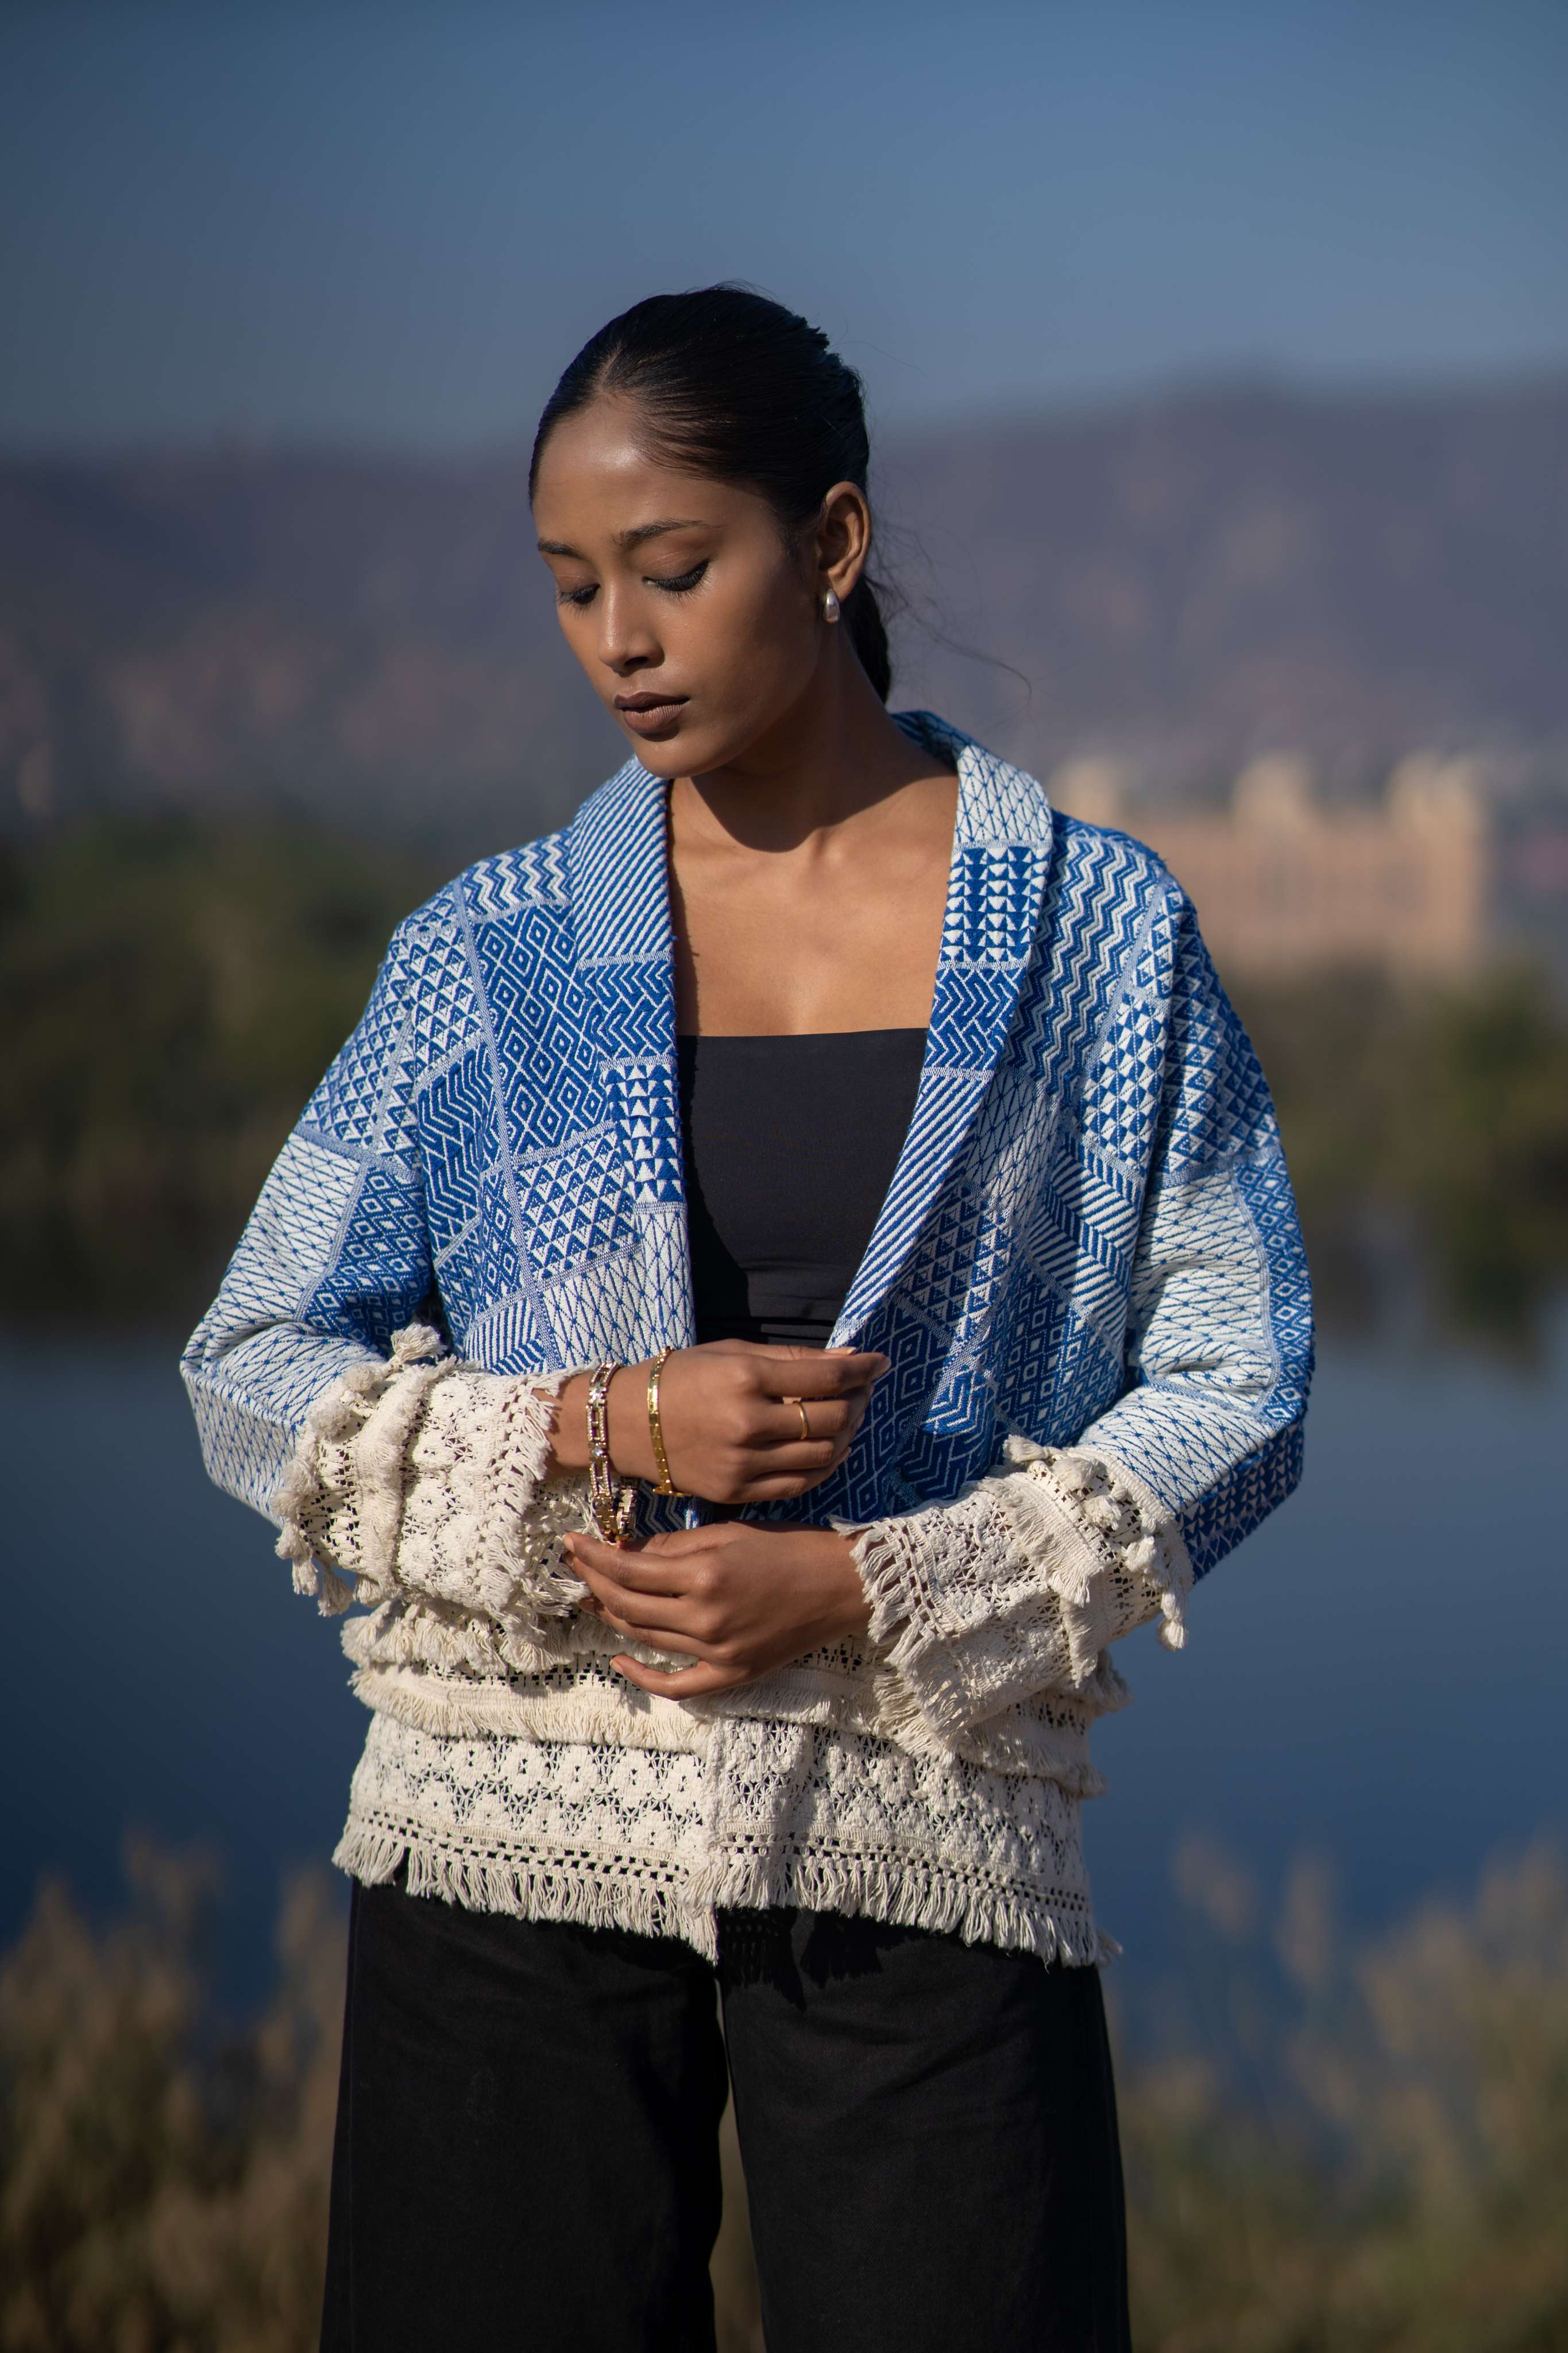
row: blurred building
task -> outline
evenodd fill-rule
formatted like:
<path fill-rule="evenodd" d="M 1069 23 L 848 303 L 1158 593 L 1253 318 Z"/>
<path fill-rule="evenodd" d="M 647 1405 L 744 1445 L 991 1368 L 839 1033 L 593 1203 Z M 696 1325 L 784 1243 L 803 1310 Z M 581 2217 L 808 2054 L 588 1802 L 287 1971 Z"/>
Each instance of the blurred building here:
<path fill-rule="evenodd" d="M 1218 964 L 1280 976 L 1337 965 L 1373 965 L 1410 975 L 1454 975 L 1472 969 L 1489 944 L 1489 828 L 1474 763 L 1416 754 L 1394 769 L 1380 803 L 1328 804 L 1317 797 L 1309 764 L 1293 754 L 1278 754 L 1255 761 L 1237 776 L 1226 810 L 1201 810 L 1152 802 L 1130 805 L 1127 774 L 1110 761 L 1080 758 L 1057 770 L 1048 787 L 1055 805 L 1100 823 L 1122 827 L 1158 851 L 1191 896 Z"/>

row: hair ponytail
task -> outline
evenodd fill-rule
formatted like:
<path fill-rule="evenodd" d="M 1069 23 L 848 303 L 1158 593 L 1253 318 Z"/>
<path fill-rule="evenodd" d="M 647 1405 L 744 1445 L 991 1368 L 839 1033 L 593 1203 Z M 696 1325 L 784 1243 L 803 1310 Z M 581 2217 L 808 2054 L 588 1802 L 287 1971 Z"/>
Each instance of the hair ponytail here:
<path fill-rule="evenodd" d="M 689 292 L 650 297 L 605 324 L 569 364 L 542 411 L 529 469 L 531 497 L 543 448 L 552 427 L 605 392 L 623 392 L 644 407 L 652 448 L 682 467 L 755 490 L 768 500 L 788 532 L 801 532 L 816 519 L 829 488 L 842 480 L 867 491 L 869 453 L 861 379 L 833 352 L 825 334 L 781 305 L 742 286 L 721 285 Z M 889 637 L 876 584 L 864 573 L 843 606 L 844 623 L 868 676 L 884 701 L 892 684 Z"/>

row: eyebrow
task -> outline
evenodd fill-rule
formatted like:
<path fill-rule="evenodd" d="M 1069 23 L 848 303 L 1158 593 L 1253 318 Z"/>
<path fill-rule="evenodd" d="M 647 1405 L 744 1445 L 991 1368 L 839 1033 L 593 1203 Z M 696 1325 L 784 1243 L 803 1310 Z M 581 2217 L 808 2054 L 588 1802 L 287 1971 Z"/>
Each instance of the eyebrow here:
<path fill-rule="evenodd" d="M 629 550 L 652 538 L 683 529 L 702 527 L 699 519 L 667 519 L 631 528 L 613 535 L 614 544 L 624 550 Z M 541 539 L 537 543 L 541 554 L 586 560 L 578 550 L 568 543 Z"/>

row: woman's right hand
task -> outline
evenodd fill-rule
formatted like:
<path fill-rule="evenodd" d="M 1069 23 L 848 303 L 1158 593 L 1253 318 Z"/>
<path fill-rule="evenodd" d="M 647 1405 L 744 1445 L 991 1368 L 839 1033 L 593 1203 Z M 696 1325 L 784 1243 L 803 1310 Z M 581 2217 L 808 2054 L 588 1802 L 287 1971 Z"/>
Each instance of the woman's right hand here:
<path fill-rule="evenodd" d="M 839 1466 L 854 1440 L 876 1382 L 889 1366 L 882 1355 L 725 1340 L 675 1352 L 665 1360 L 659 1385 L 660 1424 L 672 1482 L 683 1493 L 732 1507 L 793 1499 L 816 1486 Z M 612 1463 L 620 1476 L 658 1482 L 647 1409 L 647 1362 L 617 1370 L 609 1387 L 608 1433 Z M 582 1471 L 587 1465 L 586 1408 L 589 1376 L 578 1375 L 562 1391 L 556 1419 L 553 1465 L 561 1472 Z M 802 1437 L 802 1405 L 811 1437 Z"/>

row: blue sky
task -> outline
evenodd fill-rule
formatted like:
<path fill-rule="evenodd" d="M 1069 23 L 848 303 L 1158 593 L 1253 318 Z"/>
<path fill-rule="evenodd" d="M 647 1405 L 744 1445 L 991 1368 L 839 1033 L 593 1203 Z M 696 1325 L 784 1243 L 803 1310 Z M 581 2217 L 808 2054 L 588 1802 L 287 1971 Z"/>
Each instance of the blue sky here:
<path fill-rule="evenodd" d="M 346 5 L 207 0 L 203 6 L 0 5 L 0 440 L 63 446 L 229 436 L 465 448 L 524 433 L 561 364 L 605 316 L 647 291 L 736 275 L 813 314 L 867 375 L 879 416 L 895 421 L 1080 400 L 1181 378 L 1267 372 L 1331 381 L 1469 375 L 1568 364 L 1568 9 L 1558 0 L 1301 5 L 1206 0 L 1101 5 Z"/>

